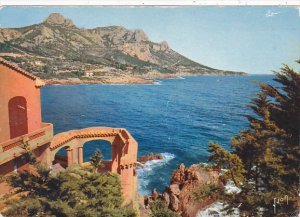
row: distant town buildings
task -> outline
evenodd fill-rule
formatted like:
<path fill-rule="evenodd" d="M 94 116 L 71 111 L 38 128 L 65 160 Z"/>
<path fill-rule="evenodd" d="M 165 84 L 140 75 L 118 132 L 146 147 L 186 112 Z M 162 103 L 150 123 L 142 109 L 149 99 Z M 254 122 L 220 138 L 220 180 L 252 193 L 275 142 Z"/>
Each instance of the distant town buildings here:
<path fill-rule="evenodd" d="M 94 76 L 94 72 L 84 72 L 84 76 L 89 77 L 90 77 Z"/>

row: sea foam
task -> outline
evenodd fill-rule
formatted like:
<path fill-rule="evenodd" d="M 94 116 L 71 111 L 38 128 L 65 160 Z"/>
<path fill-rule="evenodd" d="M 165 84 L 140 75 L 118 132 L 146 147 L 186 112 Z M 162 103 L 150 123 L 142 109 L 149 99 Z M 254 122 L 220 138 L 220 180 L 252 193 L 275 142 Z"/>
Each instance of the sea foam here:
<path fill-rule="evenodd" d="M 204 217 L 208 216 L 219 217 L 224 217 L 228 216 L 233 217 L 238 217 L 239 215 L 238 209 L 236 208 L 234 208 L 233 214 L 230 215 L 221 209 L 224 209 L 225 205 L 223 203 L 219 202 L 216 202 L 214 203 L 205 209 L 198 212 L 196 217 Z M 241 190 L 240 188 L 236 187 L 232 181 L 229 181 L 225 186 L 225 190 L 227 194 L 239 193 Z"/>
<path fill-rule="evenodd" d="M 141 195 L 151 194 L 150 193 L 150 189 L 148 189 L 148 185 L 150 181 L 150 177 L 154 175 L 155 173 L 155 169 L 159 167 L 161 167 L 165 165 L 171 160 L 175 158 L 175 155 L 170 153 L 161 153 L 161 154 L 163 158 L 162 160 L 152 160 L 145 163 L 142 168 L 137 169 L 138 177 L 138 190 Z"/>
<path fill-rule="evenodd" d="M 240 216 L 237 208 L 234 208 L 234 210 L 232 214 L 228 214 L 224 211 L 221 209 L 224 209 L 225 205 L 223 203 L 219 202 L 215 202 L 204 210 L 199 211 L 196 216 L 197 217 L 231 217 L 238 217 Z"/>

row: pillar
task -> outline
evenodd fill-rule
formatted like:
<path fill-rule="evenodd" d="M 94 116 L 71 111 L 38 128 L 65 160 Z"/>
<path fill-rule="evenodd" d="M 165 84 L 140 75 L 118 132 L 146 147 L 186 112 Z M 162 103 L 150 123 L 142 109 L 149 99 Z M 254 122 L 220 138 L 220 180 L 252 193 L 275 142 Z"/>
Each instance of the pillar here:
<path fill-rule="evenodd" d="M 79 165 L 82 165 L 83 163 L 83 147 L 79 147 L 78 150 L 78 161 Z"/>
<path fill-rule="evenodd" d="M 123 166 L 119 166 L 121 167 L 120 181 L 121 181 L 122 192 L 124 200 L 123 205 L 127 205 L 134 201 L 135 197 L 133 196 L 137 193 L 134 191 L 135 182 L 134 184 L 134 176 L 133 165 L 127 165 Z"/>
<path fill-rule="evenodd" d="M 47 143 L 49 144 L 45 144 L 47 145 L 41 154 L 39 158 L 41 162 L 42 163 L 48 167 L 52 167 L 52 164 L 54 159 L 53 154 L 50 149 L 49 146 L 50 148 L 50 143 Z"/>
<path fill-rule="evenodd" d="M 67 164 L 68 168 L 72 163 L 73 161 L 72 157 L 73 159 L 72 149 L 69 148 L 65 150 L 67 150 Z"/>

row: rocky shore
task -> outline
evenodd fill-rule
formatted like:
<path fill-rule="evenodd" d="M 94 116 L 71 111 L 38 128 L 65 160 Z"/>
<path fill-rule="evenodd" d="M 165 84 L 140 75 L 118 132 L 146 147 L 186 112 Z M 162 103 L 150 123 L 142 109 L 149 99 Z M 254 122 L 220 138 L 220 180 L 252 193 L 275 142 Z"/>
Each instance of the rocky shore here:
<path fill-rule="evenodd" d="M 204 209 L 216 201 L 216 195 L 214 195 L 217 189 L 223 189 L 225 184 L 223 179 L 219 175 L 216 171 L 202 167 L 202 166 L 194 164 L 186 168 L 184 164 L 180 164 L 178 168 L 172 173 L 170 180 L 170 185 L 166 187 L 162 193 L 157 192 L 154 188 L 151 195 L 144 195 L 144 204 L 146 211 L 153 202 L 159 200 L 163 202 L 169 209 L 178 213 L 184 217 L 195 217 L 199 211 Z"/>
<path fill-rule="evenodd" d="M 138 158 L 138 162 L 142 163 L 146 163 L 147 161 L 156 160 L 163 160 L 163 156 L 160 154 L 149 154 L 151 155 L 146 155 Z"/>
<path fill-rule="evenodd" d="M 157 81 L 150 79 L 146 79 L 141 77 L 131 76 L 121 76 L 117 77 L 109 76 L 104 76 L 100 77 L 88 78 L 81 79 L 77 78 L 57 79 L 58 78 L 46 79 L 45 81 L 46 85 L 56 85 L 61 84 L 68 85 L 87 84 L 155 84 Z"/>
<path fill-rule="evenodd" d="M 158 83 L 158 79 L 182 79 L 183 76 L 187 77 L 190 76 L 228 76 L 224 74 L 211 74 L 213 73 L 208 74 L 198 73 L 199 74 L 183 73 L 166 74 L 158 73 L 150 73 L 148 74 L 138 76 L 127 74 L 125 74 L 117 76 L 96 76 L 92 77 L 74 78 L 70 78 L 60 79 L 56 78 L 46 79 L 44 80 L 47 86 L 48 85 L 67 85 L 90 84 L 142 84 L 154 84 Z"/>

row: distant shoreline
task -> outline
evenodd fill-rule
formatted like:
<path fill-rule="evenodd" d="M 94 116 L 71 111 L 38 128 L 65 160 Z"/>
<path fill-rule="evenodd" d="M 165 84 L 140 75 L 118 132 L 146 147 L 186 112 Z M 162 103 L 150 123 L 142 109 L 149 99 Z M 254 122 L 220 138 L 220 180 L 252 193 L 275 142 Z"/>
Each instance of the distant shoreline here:
<path fill-rule="evenodd" d="M 176 73 L 174 74 L 157 74 L 142 76 L 130 76 L 128 75 L 115 77 L 111 76 L 101 77 L 90 77 L 82 79 L 76 78 L 59 79 L 55 78 L 48 79 L 44 79 L 46 85 L 68 85 L 91 84 L 97 84 L 118 85 L 130 85 L 141 84 L 148 85 L 155 84 L 159 83 L 158 79 L 184 79 L 184 77 L 203 76 L 246 76 L 250 74 L 232 74 L 228 75 L 220 74 L 200 74 L 180 73 Z"/>

